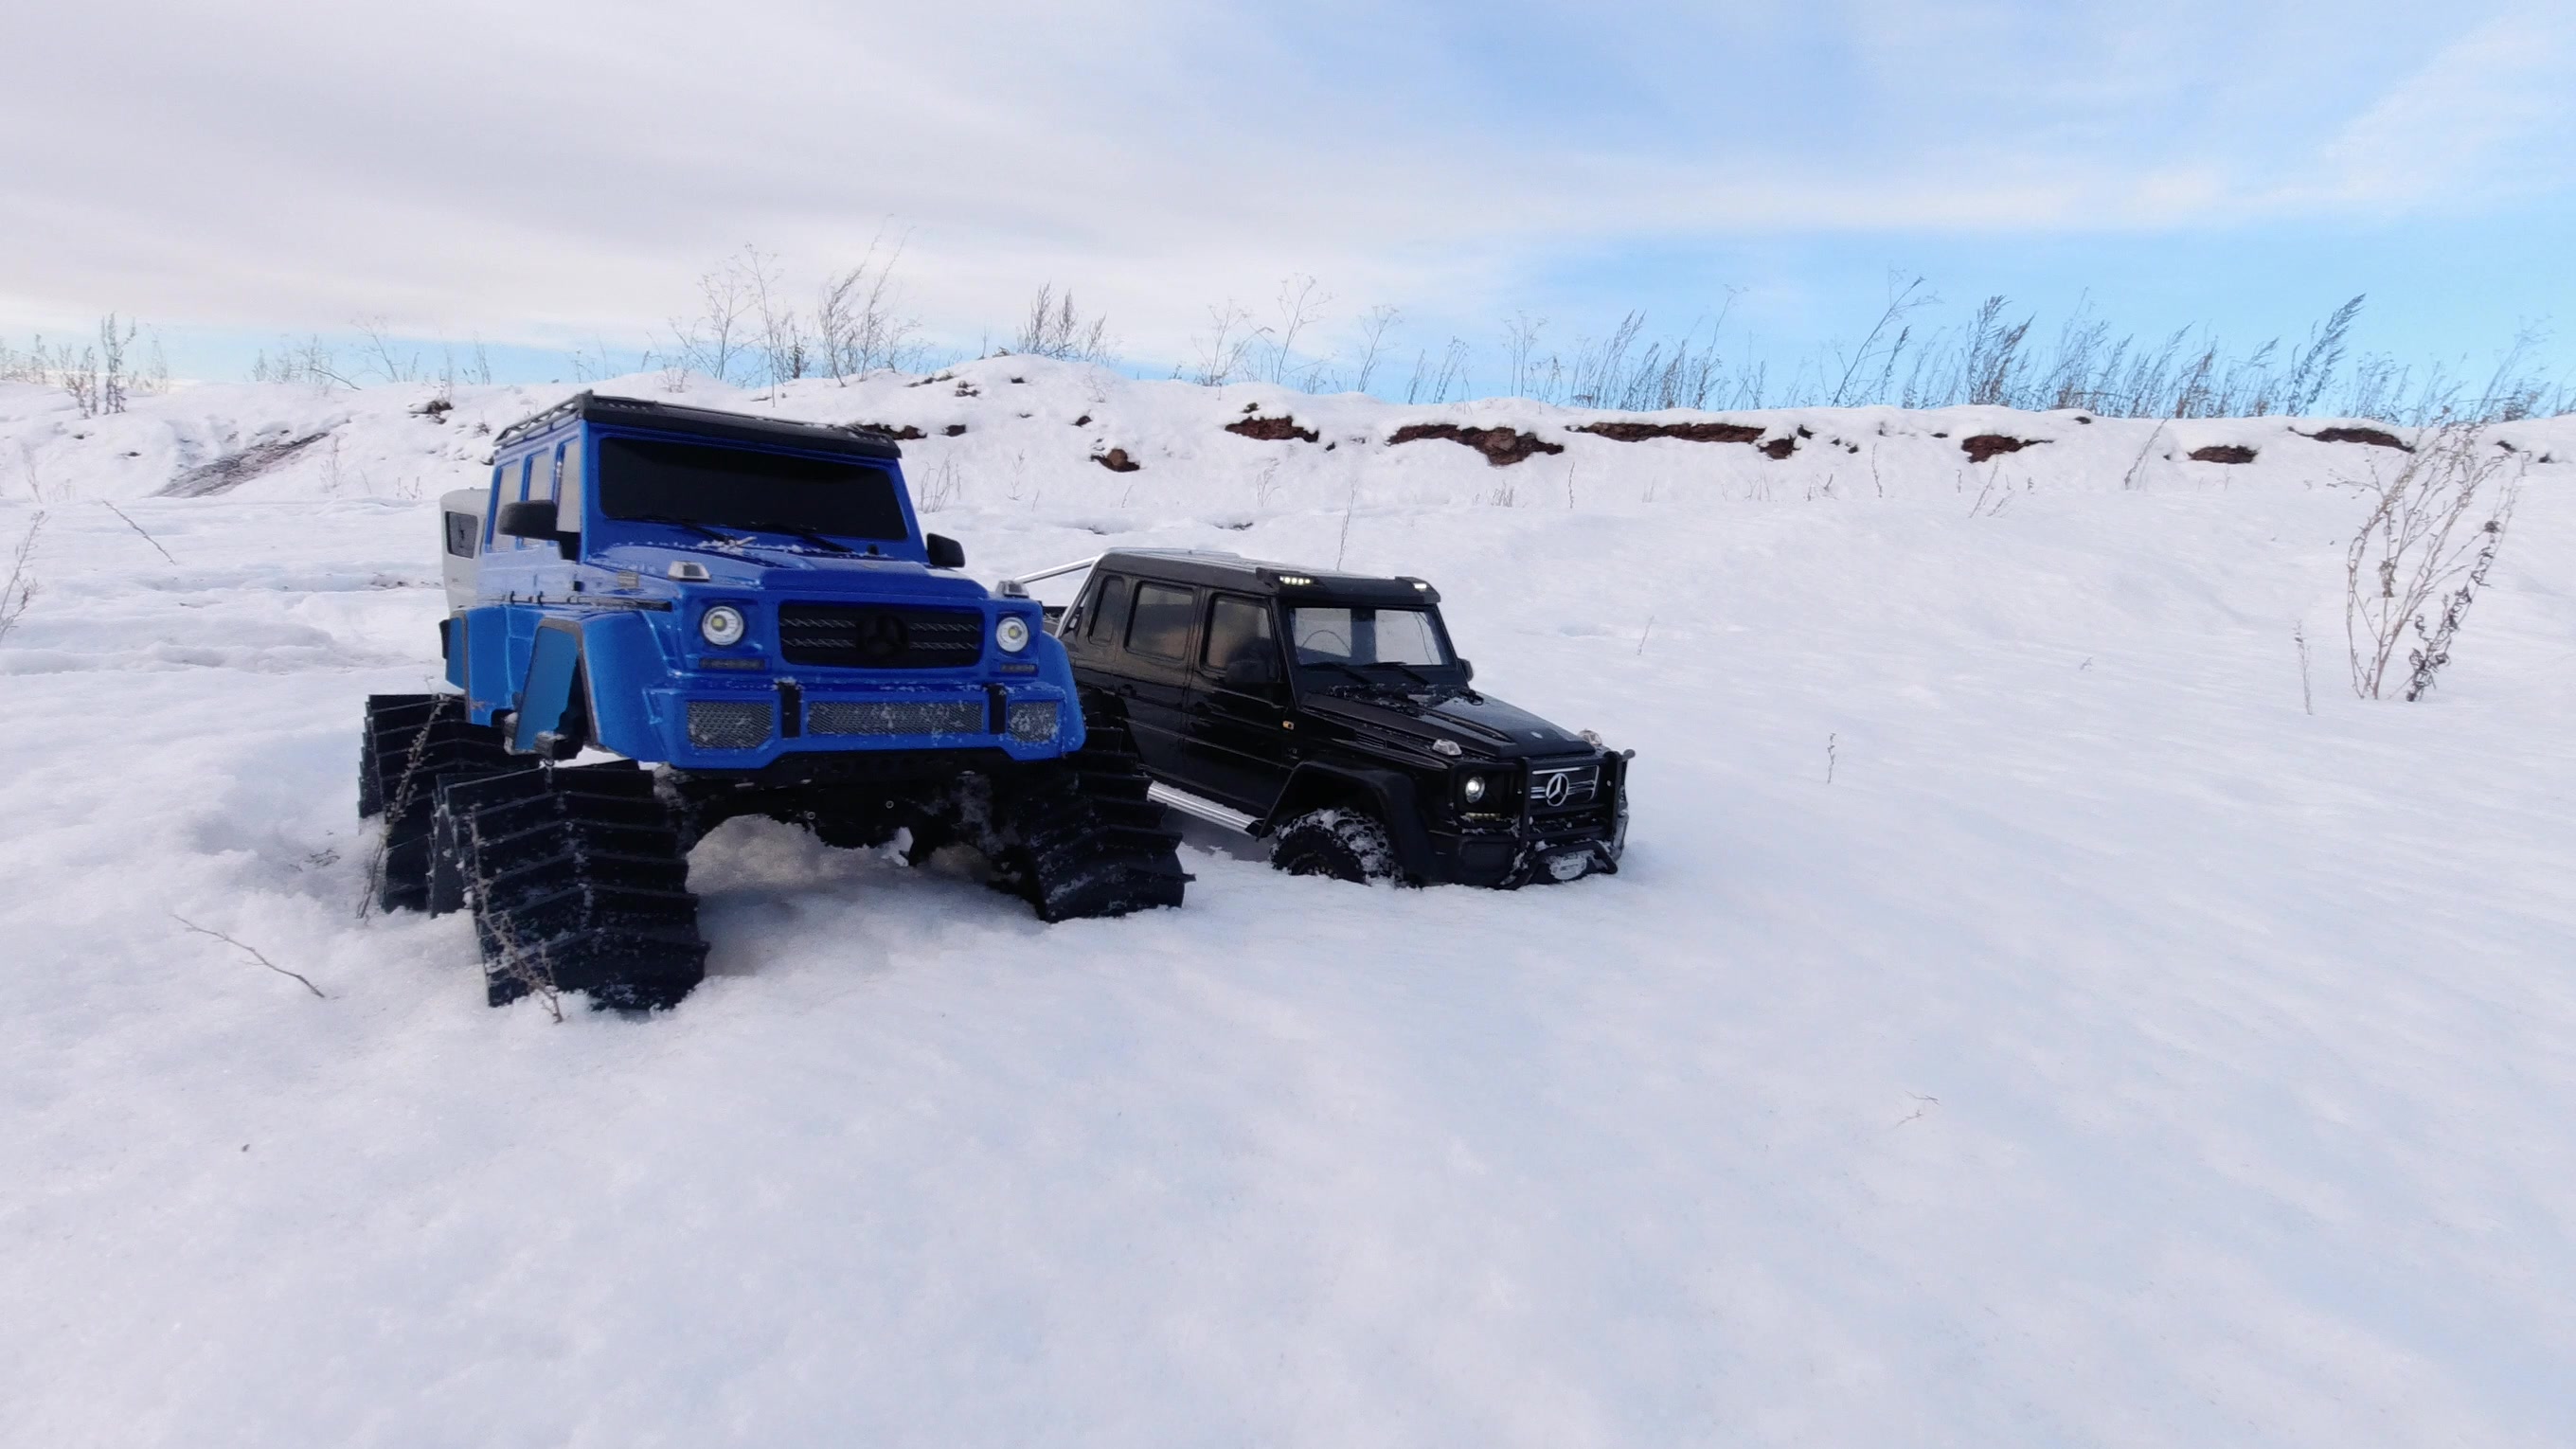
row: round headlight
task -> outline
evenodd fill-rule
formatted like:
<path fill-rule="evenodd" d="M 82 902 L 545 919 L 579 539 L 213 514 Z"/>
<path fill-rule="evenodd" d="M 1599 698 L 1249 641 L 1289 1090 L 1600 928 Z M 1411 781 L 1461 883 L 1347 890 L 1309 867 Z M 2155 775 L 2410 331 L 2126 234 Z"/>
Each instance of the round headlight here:
<path fill-rule="evenodd" d="M 701 634 L 709 644 L 719 647 L 729 647 L 742 641 L 746 632 L 745 618 L 739 610 L 729 605 L 716 605 L 705 612 L 701 620 Z"/>
<path fill-rule="evenodd" d="M 1461 795 L 1465 802 L 1472 805 L 1482 800 L 1487 792 L 1486 780 L 1480 775 L 1470 775 L 1464 781 L 1461 787 Z"/>
<path fill-rule="evenodd" d="M 1005 653 L 1018 653 L 1026 647 L 1030 638 L 1029 628 L 1024 619 L 1015 615 L 1006 615 L 999 620 L 995 629 L 995 641 Z"/>

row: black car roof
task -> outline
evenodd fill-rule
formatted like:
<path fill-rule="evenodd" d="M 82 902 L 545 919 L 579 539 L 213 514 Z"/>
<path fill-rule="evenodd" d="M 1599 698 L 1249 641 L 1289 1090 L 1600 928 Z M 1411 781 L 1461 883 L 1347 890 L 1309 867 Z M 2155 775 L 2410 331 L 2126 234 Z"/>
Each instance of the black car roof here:
<path fill-rule="evenodd" d="M 1192 551 L 1116 550 L 1102 555 L 1094 565 L 1096 571 L 1268 595 L 1290 600 L 1341 601 L 1387 604 L 1437 604 L 1440 596 L 1427 582 L 1408 576 L 1367 576 L 1250 559 L 1227 553 Z"/>
<path fill-rule="evenodd" d="M 583 390 L 550 409 L 511 425 L 495 439 L 495 452 L 573 420 L 646 428 L 654 431 L 884 459 L 898 458 L 901 450 L 890 436 L 862 428 L 713 410 L 651 400 L 601 395 Z"/>

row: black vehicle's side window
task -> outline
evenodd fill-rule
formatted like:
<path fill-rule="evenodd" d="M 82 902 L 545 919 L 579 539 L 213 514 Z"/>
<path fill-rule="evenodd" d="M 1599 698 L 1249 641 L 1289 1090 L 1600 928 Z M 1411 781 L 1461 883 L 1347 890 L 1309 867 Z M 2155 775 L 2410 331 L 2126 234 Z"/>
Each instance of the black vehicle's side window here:
<path fill-rule="evenodd" d="M 1123 629 L 1127 611 L 1127 583 L 1123 578 L 1111 577 L 1104 580 L 1099 590 L 1088 625 L 1088 637 L 1094 641 L 1115 640 Z"/>
<path fill-rule="evenodd" d="M 1202 664 L 1219 672 L 1242 659 L 1266 658 L 1275 662 L 1278 658 L 1268 607 L 1259 600 L 1220 594 L 1212 602 Z"/>
<path fill-rule="evenodd" d="M 1192 590 L 1141 582 L 1135 590 L 1132 619 L 1127 632 L 1127 648 L 1130 653 L 1172 660 L 1185 659 L 1193 619 L 1195 598 Z"/>

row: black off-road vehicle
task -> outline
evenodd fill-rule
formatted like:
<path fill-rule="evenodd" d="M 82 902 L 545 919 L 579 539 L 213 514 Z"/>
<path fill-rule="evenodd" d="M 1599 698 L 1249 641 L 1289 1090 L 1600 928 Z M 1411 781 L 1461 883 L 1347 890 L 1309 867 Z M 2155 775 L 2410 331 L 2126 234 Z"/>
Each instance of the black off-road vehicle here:
<path fill-rule="evenodd" d="M 1049 614 L 1070 661 L 1087 721 L 1129 735 L 1164 805 L 1272 841 L 1272 863 L 1290 873 L 1503 887 L 1616 872 L 1627 830 L 1626 771 L 1634 752 L 1607 749 L 1593 732 L 1570 732 L 1472 688 L 1473 667 L 1454 652 L 1432 587 L 1422 579 L 1354 576 L 1262 563 L 1223 553 L 1129 550 L 1004 582 L 1005 597 L 1025 596 L 1028 583 L 1088 570 L 1074 604 Z"/>

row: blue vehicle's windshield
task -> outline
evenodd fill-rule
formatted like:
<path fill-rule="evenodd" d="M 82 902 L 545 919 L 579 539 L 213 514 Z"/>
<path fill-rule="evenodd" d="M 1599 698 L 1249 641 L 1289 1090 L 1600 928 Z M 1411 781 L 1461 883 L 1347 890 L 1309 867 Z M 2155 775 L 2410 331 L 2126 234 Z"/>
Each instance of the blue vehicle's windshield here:
<path fill-rule="evenodd" d="M 867 540 L 903 540 L 908 534 L 894 479 L 886 469 L 861 462 L 733 448 L 668 439 L 609 437 L 599 443 L 598 495 L 602 511 L 610 519 L 665 520 L 707 528 L 799 532 Z"/>

